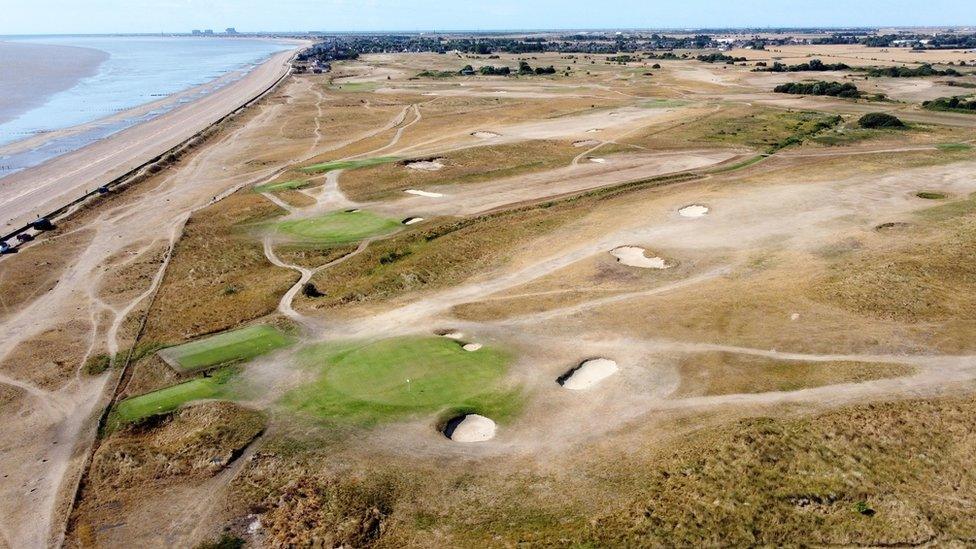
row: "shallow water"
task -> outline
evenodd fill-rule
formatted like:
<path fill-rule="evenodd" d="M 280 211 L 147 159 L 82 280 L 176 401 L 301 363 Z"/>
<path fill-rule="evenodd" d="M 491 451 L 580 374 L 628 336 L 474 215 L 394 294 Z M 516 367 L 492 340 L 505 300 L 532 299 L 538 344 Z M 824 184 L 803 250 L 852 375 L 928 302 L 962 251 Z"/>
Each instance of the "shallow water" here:
<path fill-rule="evenodd" d="M 229 73 L 246 72 L 273 54 L 292 46 L 265 40 L 242 39 L 171 37 L 46 36 L 42 37 L 5 37 L 0 39 L 20 44 L 71 46 L 104 52 L 109 56 L 97 66 L 95 73 L 74 82 L 70 88 L 51 94 L 43 103 L 16 114 L 14 119 L 0 124 L 0 147 L 42 133 L 90 123 L 207 83 Z M 89 132 L 63 139 L 56 139 L 30 150 L 0 157 L 0 177 L 73 150 L 149 118 L 157 116 L 177 106 L 173 105 L 142 116 L 96 124 Z M 7 86 L 32 86 L 31 74 L 0 65 Z M 8 112 L 18 112 L 17 105 L 6 105 Z M 39 46 L 40 62 L 46 49 Z"/>

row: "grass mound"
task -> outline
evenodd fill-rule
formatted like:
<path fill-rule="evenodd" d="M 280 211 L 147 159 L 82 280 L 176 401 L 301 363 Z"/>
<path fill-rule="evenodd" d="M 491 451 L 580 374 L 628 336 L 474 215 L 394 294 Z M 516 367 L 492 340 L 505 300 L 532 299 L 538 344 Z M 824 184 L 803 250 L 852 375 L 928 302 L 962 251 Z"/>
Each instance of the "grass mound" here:
<path fill-rule="evenodd" d="M 400 337 L 359 345 L 344 345 L 326 344 L 313 346 L 302 352 L 301 360 L 307 367 L 318 370 L 318 378 L 313 382 L 286 395 L 285 404 L 293 409 L 325 420 L 349 422 L 367 425 L 420 413 L 444 412 L 453 414 L 477 412 L 502 422 L 516 415 L 521 403 L 520 390 L 500 388 L 499 383 L 512 359 L 503 351 L 487 346 L 475 352 L 464 351 L 458 343 L 450 339 L 431 337 Z"/>
<path fill-rule="evenodd" d="M 296 241 L 333 246 L 347 244 L 361 240 L 368 237 L 391 233 L 402 225 L 399 221 L 379 216 L 362 210 L 354 211 L 335 212 L 320 216 L 310 218 L 287 221 L 276 224 L 278 232 Z"/>
<path fill-rule="evenodd" d="M 274 327 L 265 325 L 257 325 L 220 334 L 160 351 L 160 355 L 168 364 L 185 371 L 192 371 L 251 359 L 289 345 L 295 342 L 293 338 Z"/>
<path fill-rule="evenodd" d="M 378 157 L 354 160 L 344 160 L 334 161 L 316 164 L 301 168 L 301 171 L 307 173 L 323 173 L 336 170 L 346 170 L 379 165 L 394 162 L 400 160 L 400 157 L 390 156 L 385 157 Z"/>
<path fill-rule="evenodd" d="M 238 373 L 232 368 L 226 368 L 216 371 L 212 376 L 194 379 L 180 384 L 134 397 L 127 398 L 118 404 L 110 419 L 110 424 L 116 426 L 137 421 L 151 416 L 170 412 L 191 401 L 206 399 L 224 398 L 231 394 L 227 383 Z"/>
<path fill-rule="evenodd" d="M 291 190 L 295 190 L 303 188 L 308 185 L 308 181 L 302 180 L 291 180 L 282 182 L 262 184 L 254 187 L 253 191 L 260 193 L 269 193 Z"/>

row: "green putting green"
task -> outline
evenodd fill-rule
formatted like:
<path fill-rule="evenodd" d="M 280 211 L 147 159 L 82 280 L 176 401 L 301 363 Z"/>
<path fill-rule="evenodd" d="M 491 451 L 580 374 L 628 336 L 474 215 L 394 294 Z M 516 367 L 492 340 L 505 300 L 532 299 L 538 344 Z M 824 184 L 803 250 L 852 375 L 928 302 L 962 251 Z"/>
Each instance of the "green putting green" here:
<path fill-rule="evenodd" d="M 354 160 L 342 160 L 316 164 L 301 168 L 301 171 L 307 173 L 323 173 L 336 170 L 340 170 L 353 169 L 372 166 L 394 162 L 401 159 L 392 155 L 387 157 L 378 157 Z"/>
<path fill-rule="evenodd" d="M 227 397 L 230 393 L 228 382 L 237 374 L 231 367 L 216 371 L 211 377 L 199 378 L 159 390 L 126 399 L 119 403 L 114 410 L 110 419 L 111 424 L 117 426 L 121 424 L 140 420 L 149 416 L 170 412 L 191 401 Z"/>
<path fill-rule="evenodd" d="M 160 357 L 173 366 L 184 371 L 192 371 L 250 359 L 294 343 L 294 338 L 271 326 L 259 325 L 231 331 L 181 345 L 164 349 L 159 352 Z"/>
<path fill-rule="evenodd" d="M 283 222 L 276 224 L 277 231 L 293 240 L 303 242 L 330 245 L 341 245 L 359 241 L 367 237 L 387 234 L 392 232 L 401 226 L 401 222 L 391 219 L 382 217 L 366 211 L 350 211 L 348 212 L 335 212 L 320 216 Z"/>
<path fill-rule="evenodd" d="M 372 424 L 418 413 L 432 413 L 444 411 L 477 412 L 502 422 L 514 416 L 520 408 L 522 400 L 521 390 L 506 388 L 500 385 L 512 359 L 508 353 L 491 347 L 485 347 L 473 352 L 464 351 L 457 342 L 447 338 L 421 337 L 400 337 L 359 345 L 322 344 L 310 347 L 299 354 L 302 364 L 319 372 L 316 381 L 286 394 L 284 404 L 293 409 L 327 421 L 344 421 L 362 424 Z"/>
<path fill-rule="evenodd" d="M 302 180 L 292 180 L 276 183 L 271 183 L 255 186 L 253 190 L 258 193 L 275 192 L 300 189 L 308 185 L 308 181 Z"/>

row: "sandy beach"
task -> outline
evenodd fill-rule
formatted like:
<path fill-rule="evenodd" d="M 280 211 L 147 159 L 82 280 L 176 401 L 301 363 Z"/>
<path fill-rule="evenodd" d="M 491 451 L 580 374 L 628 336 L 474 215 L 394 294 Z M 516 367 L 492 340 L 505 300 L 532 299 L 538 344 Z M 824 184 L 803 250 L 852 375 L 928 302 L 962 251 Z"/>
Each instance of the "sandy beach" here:
<path fill-rule="evenodd" d="M 256 96 L 288 71 L 288 61 L 300 45 L 294 49 L 278 53 L 240 79 L 225 86 L 197 100 L 177 108 L 163 115 L 40 165 L 5 177 L 0 192 L 0 219 L 4 224 L 4 230 L 15 228 L 63 205 L 91 190 L 111 181 L 187 139 Z"/>
<path fill-rule="evenodd" d="M 105 52 L 97 49 L 68 46 L 11 42 L 0 42 L 0 67 L 4 67 L 4 76 L 0 80 L 0 124 L 13 119 L 20 114 L 41 105 L 53 94 L 72 88 L 80 79 L 96 74 L 100 65 L 110 56 Z"/>

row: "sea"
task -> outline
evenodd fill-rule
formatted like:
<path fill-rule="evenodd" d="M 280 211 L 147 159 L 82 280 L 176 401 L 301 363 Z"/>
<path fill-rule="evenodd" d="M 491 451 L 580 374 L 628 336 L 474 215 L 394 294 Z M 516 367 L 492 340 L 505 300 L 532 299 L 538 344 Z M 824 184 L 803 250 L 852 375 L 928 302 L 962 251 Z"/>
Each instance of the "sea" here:
<path fill-rule="evenodd" d="M 164 113 L 242 77 L 273 54 L 294 47 L 290 44 L 262 39 L 207 37 L 127 36 L 0 36 L 0 82 L 4 92 L 0 98 L 0 178 L 36 165 Z M 164 101 L 167 97 L 187 91 L 178 101 Z M 160 106 L 150 109 L 135 108 L 159 102 Z M 57 132 L 81 126 L 83 131 Z M 129 117 L 125 113 L 134 109 L 138 112 Z"/>

